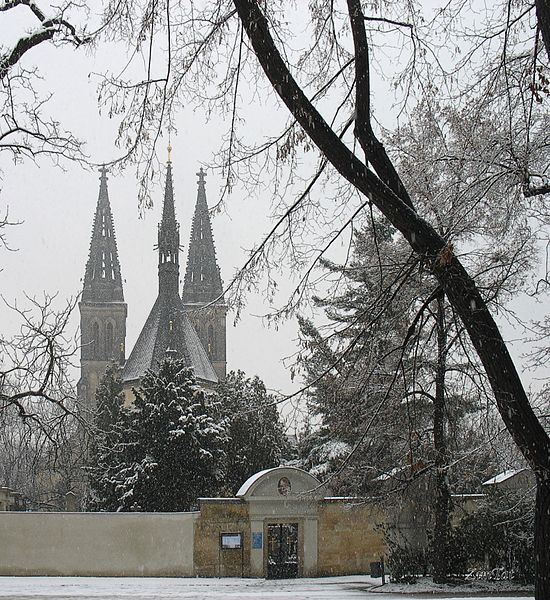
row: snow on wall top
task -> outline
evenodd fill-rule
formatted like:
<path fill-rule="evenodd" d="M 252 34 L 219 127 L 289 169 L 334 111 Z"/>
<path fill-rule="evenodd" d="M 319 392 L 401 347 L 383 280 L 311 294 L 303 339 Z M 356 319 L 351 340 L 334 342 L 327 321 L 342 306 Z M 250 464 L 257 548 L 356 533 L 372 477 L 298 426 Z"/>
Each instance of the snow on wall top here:
<path fill-rule="evenodd" d="M 518 470 L 506 470 L 482 483 L 482 485 L 494 485 L 499 484 L 509 479 L 526 470 L 527 469 L 520 469 Z"/>

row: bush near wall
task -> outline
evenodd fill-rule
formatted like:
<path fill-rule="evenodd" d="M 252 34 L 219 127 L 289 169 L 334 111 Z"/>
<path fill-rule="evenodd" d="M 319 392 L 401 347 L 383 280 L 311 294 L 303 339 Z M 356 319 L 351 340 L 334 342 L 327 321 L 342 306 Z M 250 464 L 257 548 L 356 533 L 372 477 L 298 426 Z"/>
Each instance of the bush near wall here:
<path fill-rule="evenodd" d="M 450 530 L 449 554 L 452 558 L 450 575 L 464 577 L 470 574 L 475 575 L 479 578 L 490 577 L 492 573 L 497 573 L 500 577 L 523 583 L 533 583 L 534 576 L 534 499 L 530 491 L 494 492 L 481 504 L 476 512 L 463 517 L 457 526 Z M 388 554 L 387 566 L 392 581 L 403 583 L 414 583 L 419 575 L 425 575 L 431 573 L 430 547 L 422 548 L 408 544 L 406 539 L 396 528 L 386 531 Z"/>
<path fill-rule="evenodd" d="M 498 568 L 507 574 L 507 578 L 523 583 L 531 583 L 534 579 L 534 502 L 531 494 L 524 492 L 492 493 L 476 513 L 465 516 L 451 532 L 451 556 L 453 556 L 455 573 L 464 575 L 477 570 L 491 571 Z"/>

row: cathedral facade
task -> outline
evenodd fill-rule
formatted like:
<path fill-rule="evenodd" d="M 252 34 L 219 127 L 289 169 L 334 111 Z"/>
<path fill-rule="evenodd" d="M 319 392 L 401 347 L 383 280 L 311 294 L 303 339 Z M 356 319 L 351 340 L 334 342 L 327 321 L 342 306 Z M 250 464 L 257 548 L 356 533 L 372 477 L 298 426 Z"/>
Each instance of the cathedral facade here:
<path fill-rule="evenodd" d="M 176 218 L 171 158 L 167 162 L 162 218 L 158 228 L 158 295 L 133 349 L 126 360 L 126 331 L 127 305 L 125 301 L 113 218 L 109 199 L 106 168 L 101 168 L 99 195 L 94 217 L 90 247 L 80 304 L 81 376 L 78 385 L 78 396 L 82 405 L 91 410 L 95 405 L 95 392 L 108 365 L 115 363 L 120 367 L 127 401 L 132 399 L 131 389 L 138 386 L 147 369 L 155 369 L 165 357 L 176 357 L 184 360 L 193 370 L 200 385 L 211 388 L 226 377 L 226 308 L 221 277 L 217 261 L 210 217 L 206 197 L 205 173 L 201 168 L 198 174 L 198 190 L 189 243 L 186 269 L 181 295 L 179 290 L 180 272 L 180 243 L 179 224 Z"/>

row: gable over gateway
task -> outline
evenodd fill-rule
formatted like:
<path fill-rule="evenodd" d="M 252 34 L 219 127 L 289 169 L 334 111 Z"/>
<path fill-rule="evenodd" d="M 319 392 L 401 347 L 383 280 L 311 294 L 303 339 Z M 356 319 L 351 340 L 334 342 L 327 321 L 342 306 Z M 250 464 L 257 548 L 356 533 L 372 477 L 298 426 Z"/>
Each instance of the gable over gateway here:
<path fill-rule="evenodd" d="M 303 500 L 319 499 L 323 497 L 326 490 L 325 486 L 314 476 L 299 468 L 284 466 L 263 470 L 251 476 L 241 487 L 235 495 L 244 499 L 267 498 L 279 499 L 283 497 L 288 499 Z"/>

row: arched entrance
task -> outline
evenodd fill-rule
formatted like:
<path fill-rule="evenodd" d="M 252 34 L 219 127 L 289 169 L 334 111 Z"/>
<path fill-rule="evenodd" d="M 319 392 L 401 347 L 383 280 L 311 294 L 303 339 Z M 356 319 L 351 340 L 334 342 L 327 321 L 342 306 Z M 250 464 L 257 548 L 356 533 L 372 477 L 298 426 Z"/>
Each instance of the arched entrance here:
<path fill-rule="evenodd" d="M 318 504 L 324 495 L 324 488 L 317 479 L 305 471 L 292 467 L 278 467 L 257 473 L 246 481 L 237 493 L 237 497 L 243 499 L 247 503 L 250 521 L 252 545 L 250 558 L 251 574 L 271 578 L 287 578 L 315 575 L 317 568 Z"/>

